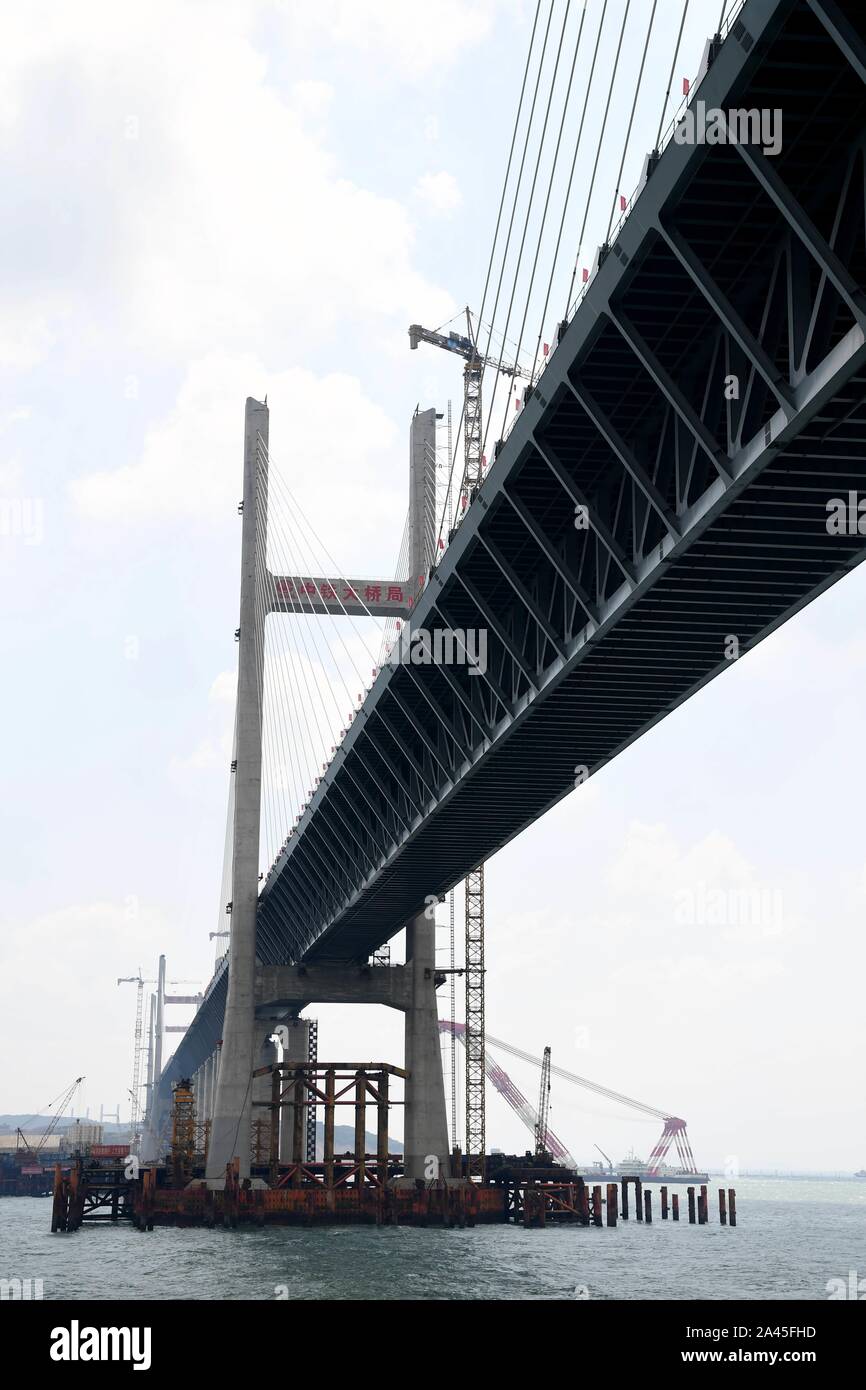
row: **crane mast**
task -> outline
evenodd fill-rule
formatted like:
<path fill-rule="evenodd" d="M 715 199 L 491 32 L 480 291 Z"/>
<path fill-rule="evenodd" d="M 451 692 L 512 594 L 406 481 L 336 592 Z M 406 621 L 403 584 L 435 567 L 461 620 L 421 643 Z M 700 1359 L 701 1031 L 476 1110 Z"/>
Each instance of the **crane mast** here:
<path fill-rule="evenodd" d="M 143 1020 L 143 991 L 144 983 L 140 969 L 137 977 L 119 977 L 116 984 L 133 983 L 137 984 L 136 999 L 136 1012 L 134 1030 L 133 1080 L 130 1092 L 132 1102 L 131 1111 L 131 1126 L 132 1130 L 130 1152 L 140 1153 L 142 1118 L 141 1103 L 140 1099 Z"/>
<path fill-rule="evenodd" d="M 535 1132 L 535 1152 L 537 1157 L 541 1157 L 547 1152 L 550 1087 L 551 1047 L 546 1045 L 543 1055 Z"/>
<path fill-rule="evenodd" d="M 465 1149 L 468 1175 L 484 1175 L 486 1147 L 485 1076 L 484 863 L 480 863 L 465 879 L 465 985 L 466 997 L 465 1020 L 465 1114 L 466 1126 Z M 416 323 L 409 327 L 410 348 L 415 350 L 422 341 L 464 358 L 464 475 L 459 511 L 465 510 L 481 483 L 483 467 L 482 384 L 484 368 L 489 365 L 506 375 L 525 376 L 523 371 L 480 355 L 468 306 L 466 313 L 467 336 L 427 329 Z"/>
<path fill-rule="evenodd" d="M 130 1151 L 134 1153 L 140 1152 L 144 1116 L 141 1103 L 141 1063 L 144 1050 L 143 1031 L 143 992 L 145 984 L 157 984 L 157 980 L 144 980 L 139 966 L 139 973 L 133 977 L 117 977 L 117 985 L 133 982 L 137 987 L 134 1039 L 133 1079 L 130 1092 L 131 1100 L 131 1142 Z M 173 985 L 184 983 L 198 983 L 190 980 L 175 980 L 166 982 Z"/>

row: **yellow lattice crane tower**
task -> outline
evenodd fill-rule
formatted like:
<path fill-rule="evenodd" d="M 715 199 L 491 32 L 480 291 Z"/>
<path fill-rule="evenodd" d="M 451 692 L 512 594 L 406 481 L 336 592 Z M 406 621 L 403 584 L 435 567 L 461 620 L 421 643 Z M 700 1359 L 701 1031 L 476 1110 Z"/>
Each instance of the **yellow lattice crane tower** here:
<path fill-rule="evenodd" d="M 171 1115 L 172 1123 L 171 1154 L 171 1163 L 174 1185 L 179 1188 L 191 1177 L 196 1145 L 196 1122 L 195 1099 L 189 1078 L 183 1078 L 174 1083 Z"/>

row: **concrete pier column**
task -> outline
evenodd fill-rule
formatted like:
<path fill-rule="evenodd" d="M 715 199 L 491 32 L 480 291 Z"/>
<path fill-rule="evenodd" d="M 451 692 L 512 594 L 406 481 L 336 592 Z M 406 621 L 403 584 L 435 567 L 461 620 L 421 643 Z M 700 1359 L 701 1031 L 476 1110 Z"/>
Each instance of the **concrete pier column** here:
<path fill-rule="evenodd" d="M 279 1027 L 283 1033 L 283 1062 L 307 1062 L 309 1055 L 309 1020 L 297 1017 L 285 1020 Z M 281 1122 L 279 1152 L 280 1163 L 288 1164 L 292 1162 L 295 1106 L 291 1104 L 284 1104 L 281 1110 Z M 289 1086 L 289 1080 L 284 1075 L 282 1081 L 283 1091 Z M 289 1100 L 293 1092 L 289 1089 L 284 1099 Z"/>
<path fill-rule="evenodd" d="M 259 1133 L 261 1153 L 259 1159 L 259 1163 L 268 1163 L 270 1148 L 270 1110 L 266 1107 L 271 1103 L 272 1083 L 271 1073 L 254 1078 L 252 1084 L 251 1134 L 253 1141 Z M 273 1027 L 269 1022 L 266 1034 L 262 1041 L 257 1054 L 256 1067 L 269 1066 L 278 1061 L 278 1051 L 276 1043 L 272 1039 Z M 266 1102 L 264 1106 L 258 1102 Z"/>
<path fill-rule="evenodd" d="M 221 1050 L 222 1044 L 219 1042 L 213 1053 L 213 1074 L 212 1085 L 211 1120 L 213 1120 L 216 1109 L 216 1103 L 218 1084 L 221 1065 Z"/>
<path fill-rule="evenodd" d="M 156 999 L 152 993 L 149 998 L 148 1015 L 149 1019 L 147 1057 L 144 1122 L 143 1127 L 144 1131 L 149 1128 L 155 1076 Z"/>
<path fill-rule="evenodd" d="M 210 1118 L 210 1100 L 212 1055 L 207 1057 L 200 1070 L 202 1080 L 201 1084 L 200 1103 L 198 1111 L 198 1119 L 202 1124 Z"/>
<path fill-rule="evenodd" d="M 404 1170 L 406 1178 L 431 1180 L 450 1175 L 450 1160 L 444 1082 L 441 1061 L 435 983 L 435 922 L 421 912 L 408 924 L 406 941 L 407 967 L 411 972 L 411 1003 L 405 1014 L 405 1065 L 408 1075 L 405 1086 L 404 1127 Z"/>
<path fill-rule="evenodd" d="M 218 1050 L 215 1050 L 211 1055 L 209 1063 L 209 1089 L 208 1112 L 208 1119 L 212 1121 L 214 1112 L 218 1072 L 219 1056 Z"/>
<path fill-rule="evenodd" d="M 154 1082 L 158 1085 L 162 1070 L 162 1058 L 164 1038 L 164 1014 L 166 963 L 164 955 L 160 955 L 158 963 L 158 975 L 155 1016 L 154 1060 Z"/>
<path fill-rule="evenodd" d="M 207 1166 L 207 1180 L 214 1185 L 224 1185 L 226 1166 L 238 1157 L 240 1179 L 248 1178 L 250 1160 L 251 1076 L 256 1055 L 255 960 L 259 865 L 262 744 L 261 680 L 264 651 L 264 617 L 257 599 L 257 570 L 264 565 L 267 528 L 266 517 L 268 406 L 248 397 L 245 412 L 238 687 L 235 734 L 234 807 L 232 854 L 232 884 L 227 993 L 223 1029 L 223 1046 Z"/>

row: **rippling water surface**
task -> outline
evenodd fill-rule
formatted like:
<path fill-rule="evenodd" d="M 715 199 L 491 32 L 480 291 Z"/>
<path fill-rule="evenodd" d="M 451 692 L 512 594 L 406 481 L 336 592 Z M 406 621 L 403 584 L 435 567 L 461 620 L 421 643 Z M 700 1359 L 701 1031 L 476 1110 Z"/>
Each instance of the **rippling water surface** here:
<path fill-rule="evenodd" d="M 579 1296 L 601 1299 L 825 1299 L 827 1281 L 857 1271 L 866 1280 L 866 1183 L 741 1179 L 737 1182 L 738 1228 L 721 1228 L 712 1209 L 712 1224 L 702 1227 L 655 1220 L 650 1227 L 631 1221 L 610 1229 L 565 1227 L 526 1231 L 512 1226 L 460 1230 L 393 1228 L 256 1229 L 233 1231 L 161 1228 L 144 1235 L 125 1225 L 90 1228 L 71 1235 L 50 1235 L 50 1199 L 0 1198 L 0 1277 L 41 1278 L 46 1299 L 241 1299 L 376 1300 L 399 1299 L 569 1299 Z"/>

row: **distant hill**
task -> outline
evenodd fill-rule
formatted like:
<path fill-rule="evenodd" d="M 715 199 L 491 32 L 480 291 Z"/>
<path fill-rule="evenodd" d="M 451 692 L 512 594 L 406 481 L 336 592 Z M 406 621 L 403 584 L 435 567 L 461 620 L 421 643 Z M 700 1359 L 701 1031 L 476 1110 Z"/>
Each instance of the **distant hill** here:
<path fill-rule="evenodd" d="M 50 1121 L 43 1116 L 34 1122 L 30 1115 L 0 1114 L 0 1135 L 14 1135 L 20 1126 L 30 1138 L 43 1134 Z M 349 1125 L 335 1125 L 334 1137 L 335 1151 L 337 1155 L 354 1152 L 354 1127 Z M 106 1143 L 111 1142 L 111 1136 L 117 1134 L 125 1141 L 129 1135 L 129 1125 L 103 1122 L 103 1138 Z M 81 1118 L 83 1124 L 99 1122 L 80 1117 L 64 1117 L 59 1120 L 54 1133 L 63 1133 L 75 1123 L 76 1118 Z M 317 1159 L 323 1159 L 324 1127 L 320 1121 L 317 1125 Z M 374 1133 L 365 1132 L 365 1145 L 368 1153 L 375 1153 L 378 1139 Z M 403 1153 L 403 1141 L 389 1136 L 389 1153 L 394 1155 Z"/>
<path fill-rule="evenodd" d="M 0 1114 L 0 1134 L 14 1134 L 19 1127 L 29 1134 L 43 1134 L 51 1123 L 52 1117 L 48 1115 L 33 1116 L 26 1114 Z M 129 1133 L 129 1123 L 102 1122 L 96 1119 L 73 1115 L 61 1117 L 54 1128 L 56 1132 L 64 1132 L 79 1120 L 83 1124 L 97 1124 L 102 1123 L 105 1136 L 119 1132 L 125 1135 Z"/>
<path fill-rule="evenodd" d="M 335 1125 L 334 1134 L 335 1156 L 341 1156 L 347 1152 L 354 1153 L 354 1127 L 347 1125 Z M 316 1144 L 317 1154 L 317 1160 L 322 1160 L 324 1149 L 324 1125 L 319 1121 L 316 1126 L 317 1136 Z M 389 1153 L 393 1155 L 403 1155 L 403 1141 L 389 1136 L 388 1143 Z M 375 1153 L 377 1148 L 377 1138 L 375 1134 L 365 1131 L 365 1145 L 367 1153 Z"/>

